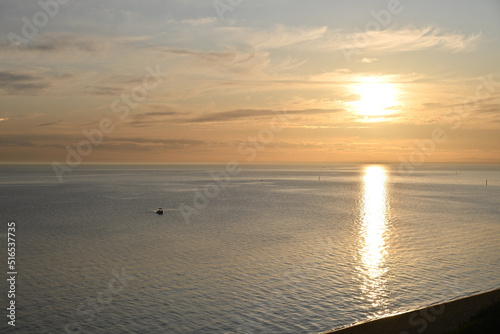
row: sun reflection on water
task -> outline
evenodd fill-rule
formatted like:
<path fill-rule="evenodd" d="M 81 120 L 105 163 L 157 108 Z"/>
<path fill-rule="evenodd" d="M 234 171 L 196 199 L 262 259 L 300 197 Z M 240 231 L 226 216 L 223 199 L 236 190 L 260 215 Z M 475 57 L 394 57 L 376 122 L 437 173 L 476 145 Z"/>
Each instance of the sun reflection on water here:
<path fill-rule="evenodd" d="M 364 297 L 372 306 L 377 307 L 383 306 L 386 294 L 385 281 L 384 275 L 387 270 L 386 264 L 387 252 L 388 199 L 387 190 L 387 176 L 385 168 L 381 166 L 369 166 L 364 169 L 362 202 L 360 210 L 359 253 L 359 264 L 358 268 L 361 281 L 361 288 Z"/>

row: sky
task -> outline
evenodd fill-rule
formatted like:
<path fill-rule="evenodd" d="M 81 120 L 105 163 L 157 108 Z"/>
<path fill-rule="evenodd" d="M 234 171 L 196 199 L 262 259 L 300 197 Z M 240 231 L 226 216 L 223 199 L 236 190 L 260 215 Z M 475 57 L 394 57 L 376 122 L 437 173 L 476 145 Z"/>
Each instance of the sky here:
<path fill-rule="evenodd" d="M 36 1 L 2 0 L 0 7 L 0 163 L 58 163 L 69 166 L 86 163 L 224 163 L 231 161 L 254 163 L 303 162 L 406 162 L 416 165 L 427 162 L 500 162 L 500 1 L 427 0 L 329 0 L 157 0 L 44 0 Z"/>

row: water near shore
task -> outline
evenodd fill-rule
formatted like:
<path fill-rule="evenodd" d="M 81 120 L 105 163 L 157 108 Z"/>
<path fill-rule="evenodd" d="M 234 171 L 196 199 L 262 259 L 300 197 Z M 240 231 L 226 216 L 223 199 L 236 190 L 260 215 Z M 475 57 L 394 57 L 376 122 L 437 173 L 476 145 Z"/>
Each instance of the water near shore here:
<path fill-rule="evenodd" d="M 226 165 L 83 166 L 76 169 L 59 183 L 50 166 L 0 166 L 0 213 L 5 234 L 8 221 L 16 221 L 17 263 L 16 328 L 20 333 L 53 332 L 123 333 L 127 331 L 139 333 L 310 333 L 495 288 L 500 285 L 500 165 L 438 165 L 421 168 L 410 174 L 400 175 L 396 166 L 331 165 L 286 165 L 242 166 L 242 171 L 222 179 Z M 156 207 L 163 207 L 165 215 L 154 214 Z M 2 330 L 8 326 L 4 320 L 0 325 Z M 4 280 L 2 291 L 8 290 Z"/>

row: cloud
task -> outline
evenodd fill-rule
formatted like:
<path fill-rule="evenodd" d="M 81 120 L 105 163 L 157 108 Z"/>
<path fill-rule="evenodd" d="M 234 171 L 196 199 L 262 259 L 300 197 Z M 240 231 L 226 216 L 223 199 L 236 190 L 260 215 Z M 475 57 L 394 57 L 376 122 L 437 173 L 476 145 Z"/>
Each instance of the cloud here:
<path fill-rule="evenodd" d="M 316 27 L 300 26 L 295 27 L 278 24 L 268 27 L 242 26 L 224 26 L 203 24 L 191 25 L 187 29 L 185 21 L 180 21 L 170 20 L 168 24 L 168 29 L 171 33 L 166 38 L 165 43 L 158 44 L 158 46 L 168 45 L 172 47 L 189 48 L 194 45 L 203 46 L 202 49 L 207 50 L 215 50 L 226 49 L 231 46 L 245 52 L 268 51 L 316 40 L 320 40 L 329 29 L 325 26 Z M 199 22 L 208 23 L 208 20 Z M 199 20 L 189 21 L 193 23 Z"/>
<path fill-rule="evenodd" d="M 167 149 L 177 149 L 190 148 L 202 146 L 209 144 L 207 141 L 181 138 L 156 139 L 137 137 L 132 137 L 128 138 L 124 137 L 113 137 L 105 139 L 98 149 L 115 150 L 129 150 L 136 151 L 140 150 Z M 68 145 L 74 145 L 81 141 L 81 137 L 62 135 L 15 135 L 0 137 L 0 146 L 21 147 L 43 147 L 63 149 Z"/>
<path fill-rule="evenodd" d="M 46 83 L 15 83 L 17 84 L 12 84 L 8 85 L 6 90 L 12 93 L 19 94 L 31 94 L 35 95 L 39 93 L 41 90 L 50 86 L 50 84 Z"/>
<path fill-rule="evenodd" d="M 92 95 L 113 96 L 118 96 L 123 92 L 123 88 L 114 87 L 110 86 L 96 86 L 94 87 L 88 87 L 86 91 L 88 93 Z"/>
<path fill-rule="evenodd" d="M 294 45 L 308 41 L 321 40 L 325 35 L 328 30 L 326 26 L 309 28 L 310 27 L 288 27 L 278 23 L 276 26 L 270 29 L 266 30 L 248 29 L 242 32 L 244 40 L 257 49 L 274 49 Z"/>
<path fill-rule="evenodd" d="M 377 61 L 377 58 L 369 58 L 365 57 L 361 59 L 361 63 L 371 63 Z"/>
<path fill-rule="evenodd" d="M 193 26 L 207 25 L 211 25 L 217 22 L 217 18 L 213 17 L 205 17 L 207 18 L 189 19 L 183 20 L 180 22 Z"/>
<path fill-rule="evenodd" d="M 35 80 L 37 78 L 31 75 L 15 73 L 4 71 L 0 71 L 0 85 L 5 84 L 9 84 L 14 82 L 25 81 Z"/>
<path fill-rule="evenodd" d="M 303 52 L 305 47 L 308 51 L 354 49 L 361 51 L 386 52 L 405 52 L 423 50 L 431 48 L 437 48 L 444 51 L 459 52 L 466 52 L 474 50 L 482 37 L 481 33 L 468 35 L 457 32 L 447 32 L 437 27 L 431 26 L 418 28 L 414 27 L 389 28 L 377 31 L 348 31 L 341 29 L 330 29 L 326 26 L 312 27 L 299 26 L 295 27 L 279 24 L 266 28 L 262 28 L 239 26 L 222 27 L 201 25 L 193 26 L 189 33 L 180 29 L 178 21 L 172 21 L 172 29 L 179 29 L 179 35 L 169 38 L 170 44 L 182 44 L 187 45 L 192 44 L 209 46 L 212 50 L 225 48 L 229 45 L 244 52 L 269 51 L 285 47 L 292 48 L 300 47 Z M 367 58 L 375 62 L 375 58 Z"/>
<path fill-rule="evenodd" d="M 205 115 L 195 117 L 190 119 L 189 122 L 199 123 L 208 122 L 219 122 L 230 121 L 239 119 L 243 119 L 268 117 L 282 114 L 278 111 L 271 110 L 265 109 L 239 109 L 237 110 L 213 113 Z M 287 110 L 285 115 L 303 115 L 320 114 L 338 112 L 342 111 L 342 109 L 306 109 L 302 110 Z"/>
<path fill-rule="evenodd" d="M 110 138 L 111 141 L 122 142 L 142 143 L 142 144 L 146 143 L 161 144 L 172 145 L 193 146 L 197 146 L 205 144 L 206 142 L 201 140 L 181 139 L 156 139 L 136 137 L 137 138 L 116 137 L 118 138 Z"/>
<path fill-rule="evenodd" d="M 404 83 L 412 83 L 424 81 L 429 79 L 428 76 L 418 73 L 390 74 L 378 74 L 374 75 L 373 73 L 365 72 L 350 72 L 349 70 L 340 69 L 330 72 L 324 72 L 320 74 L 312 75 L 309 79 L 312 84 L 321 83 L 335 83 L 344 85 L 362 82 L 369 78 L 376 78 L 377 82 Z"/>
<path fill-rule="evenodd" d="M 17 72 L 5 71 L 0 71 L 0 90 L 2 90 L 6 93 L 10 95 L 36 95 L 46 88 L 51 85 L 47 82 L 41 82 L 44 78 L 43 76 Z"/>
<path fill-rule="evenodd" d="M 74 34 L 64 33 L 47 33 L 42 35 L 38 35 L 35 39 L 31 40 L 26 44 L 20 43 L 17 47 L 19 51 L 26 52 L 56 53 L 64 51 L 76 51 L 92 53 L 102 51 L 105 47 L 105 43 L 97 36 L 89 36 L 87 37 Z M 8 43 L 4 43 L 0 45 L 0 50 L 12 52 L 12 46 Z"/>
<path fill-rule="evenodd" d="M 164 112 L 148 112 L 135 115 L 134 117 L 139 118 L 152 117 L 171 116 L 180 114 L 174 111 L 166 111 Z"/>
<path fill-rule="evenodd" d="M 263 69 L 267 67 L 270 62 L 268 53 L 261 51 L 244 52 L 236 49 L 228 49 L 217 51 L 206 51 L 194 49 L 166 48 L 159 48 L 160 51 L 168 55 L 177 57 L 178 62 L 172 72 L 176 72 L 191 75 L 215 78 L 228 79 L 228 75 L 235 74 L 241 74 L 258 73 Z"/>
<path fill-rule="evenodd" d="M 329 36 L 334 43 L 329 44 L 334 48 L 340 48 L 346 50 L 353 50 L 357 49 L 365 51 L 392 52 L 403 52 L 416 51 L 433 48 L 437 48 L 445 51 L 456 52 L 467 52 L 475 49 L 481 37 L 481 34 L 466 35 L 458 33 L 446 33 L 435 27 L 427 27 L 419 29 L 415 28 L 388 29 L 379 31 L 359 32 L 345 34 Z"/>
<path fill-rule="evenodd" d="M 47 123 L 40 124 L 36 127 L 44 127 L 53 125 L 63 122 L 63 120 L 58 120 L 60 121 L 56 121 Z"/>
<path fill-rule="evenodd" d="M 150 151 L 158 148 L 178 150 L 198 147 L 207 144 L 207 141 L 186 139 L 163 139 L 137 138 L 132 138 L 118 137 L 116 138 L 108 138 L 105 143 L 99 146 L 100 149 L 127 151 L 141 151 L 146 150 Z"/>
<path fill-rule="evenodd" d="M 192 56 L 209 63 L 219 64 L 231 67 L 236 68 L 250 62 L 255 59 L 260 57 L 263 58 L 267 58 L 268 53 L 259 53 L 255 52 L 247 53 L 241 52 L 234 49 L 230 50 L 218 51 L 205 51 L 190 49 L 163 48 L 163 51 L 168 54 L 172 54 L 186 56 Z M 269 61 L 265 60 L 264 62 L 266 63 Z"/>
<path fill-rule="evenodd" d="M 107 142 L 101 145 L 100 144 L 99 149 L 103 150 L 118 151 L 139 151 L 137 152 L 149 151 L 153 150 L 153 147 L 145 145 L 141 145 L 132 143 L 113 143 Z"/>
<path fill-rule="evenodd" d="M 29 147 L 33 147 L 37 145 L 33 143 L 33 142 L 25 140 L 20 139 L 6 138 L 1 138 L 0 136 L 0 147 L 3 146 L 12 146 Z"/>
<path fill-rule="evenodd" d="M 237 58 L 238 52 L 234 50 L 222 51 L 209 51 L 193 50 L 173 48 L 164 48 L 163 50 L 165 53 L 181 55 L 193 56 L 206 61 L 211 62 L 233 62 Z"/>
<path fill-rule="evenodd" d="M 481 104 L 479 108 L 475 111 L 478 113 L 495 114 L 499 116 L 500 116 L 500 103 L 490 103 L 488 104 Z"/>
<path fill-rule="evenodd" d="M 0 118 L 0 122 L 6 121 L 10 119 L 8 117 L 6 118 Z"/>
<path fill-rule="evenodd" d="M 143 127 L 145 126 L 158 124 L 160 122 L 165 122 L 165 118 L 169 118 L 169 121 L 175 121 L 175 118 L 172 118 L 172 116 L 180 116 L 184 114 L 176 111 L 169 107 L 164 106 L 161 108 L 165 110 L 161 111 L 146 112 L 138 114 L 134 114 L 131 121 L 127 124 L 138 127 Z M 153 105 L 153 109 L 157 108 Z"/>

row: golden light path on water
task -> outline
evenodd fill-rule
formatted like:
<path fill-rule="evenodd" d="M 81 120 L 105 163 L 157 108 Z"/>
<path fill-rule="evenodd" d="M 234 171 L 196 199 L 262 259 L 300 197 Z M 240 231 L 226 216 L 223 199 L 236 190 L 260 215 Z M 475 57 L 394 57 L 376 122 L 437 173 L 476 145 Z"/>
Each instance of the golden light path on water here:
<path fill-rule="evenodd" d="M 384 274 L 386 271 L 387 243 L 386 245 L 388 219 L 387 173 L 384 167 L 380 166 L 368 166 L 364 169 L 363 180 L 363 191 L 360 212 L 359 249 L 359 264 L 358 268 L 361 281 L 361 288 L 364 298 L 374 307 L 383 307 L 386 293 Z"/>

